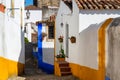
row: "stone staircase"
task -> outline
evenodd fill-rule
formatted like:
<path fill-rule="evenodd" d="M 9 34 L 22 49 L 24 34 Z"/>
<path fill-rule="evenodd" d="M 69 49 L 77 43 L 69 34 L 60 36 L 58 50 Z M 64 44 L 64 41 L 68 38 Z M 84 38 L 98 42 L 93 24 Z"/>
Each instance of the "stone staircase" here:
<path fill-rule="evenodd" d="M 70 66 L 69 68 L 69 63 L 65 61 L 61 61 L 59 62 L 58 62 L 60 70 L 61 76 L 63 76 L 72 75 L 71 70 Z"/>

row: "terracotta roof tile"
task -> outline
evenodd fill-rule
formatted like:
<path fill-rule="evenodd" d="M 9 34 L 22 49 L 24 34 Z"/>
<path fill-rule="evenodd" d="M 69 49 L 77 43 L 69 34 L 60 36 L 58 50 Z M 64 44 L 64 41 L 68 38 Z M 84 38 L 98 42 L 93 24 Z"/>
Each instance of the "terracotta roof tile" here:
<path fill-rule="evenodd" d="M 31 5 L 27 6 L 26 5 L 25 10 L 41 10 L 41 8 Z"/>
<path fill-rule="evenodd" d="M 92 9 L 90 10 L 95 9 L 120 9 L 120 0 L 75 0 L 80 10 L 81 9 Z"/>

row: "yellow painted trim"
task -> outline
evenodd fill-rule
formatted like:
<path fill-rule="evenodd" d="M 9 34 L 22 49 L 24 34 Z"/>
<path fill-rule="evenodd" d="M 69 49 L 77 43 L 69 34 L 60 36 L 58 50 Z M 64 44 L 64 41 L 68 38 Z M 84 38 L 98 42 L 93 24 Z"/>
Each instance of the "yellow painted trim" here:
<path fill-rule="evenodd" d="M 0 57 L 0 80 L 7 80 L 8 76 L 8 63 L 6 59 Z"/>
<path fill-rule="evenodd" d="M 54 29 L 54 34 L 55 32 L 54 37 L 54 74 L 57 76 L 61 76 L 59 65 L 57 61 L 56 60 L 56 56 L 55 58 L 56 52 L 56 22 L 53 24 L 55 24 Z"/>
<path fill-rule="evenodd" d="M 24 64 L 10 60 L 6 59 L 7 58 L 0 57 L 0 80 L 7 80 L 10 76 L 17 75 L 21 75 L 19 74 L 23 73 L 24 69 Z"/>
<path fill-rule="evenodd" d="M 87 67 L 76 64 L 72 63 L 68 64 L 70 65 L 71 71 L 73 75 L 77 77 L 81 80 L 101 80 L 96 77 L 98 77 L 97 73 L 98 75 L 98 70 L 97 70 Z"/>
<path fill-rule="evenodd" d="M 105 43 L 106 39 L 105 34 L 106 36 L 106 31 L 105 31 L 108 26 L 112 21 L 112 18 L 108 19 L 103 23 L 98 32 L 98 46 L 99 50 L 98 48 L 99 62 L 99 78 L 102 78 L 99 80 L 104 80 L 105 78 Z"/>
<path fill-rule="evenodd" d="M 54 66 L 55 70 L 55 75 L 57 76 L 61 76 L 60 67 L 59 69 L 59 64 L 56 60 L 55 63 L 55 68 Z"/>
<path fill-rule="evenodd" d="M 2 4 L 0 4 L 0 11 L 4 13 L 5 11 L 5 6 Z"/>

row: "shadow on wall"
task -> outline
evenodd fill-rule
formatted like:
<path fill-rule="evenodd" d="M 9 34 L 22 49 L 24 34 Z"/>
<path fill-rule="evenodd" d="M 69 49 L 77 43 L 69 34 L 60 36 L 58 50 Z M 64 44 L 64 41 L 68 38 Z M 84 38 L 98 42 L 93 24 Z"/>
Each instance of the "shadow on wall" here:
<path fill-rule="evenodd" d="M 108 80 L 120 80 L 120 75 L 119 77 L 120 73 L 120 68 L 119 70 L 120 66 L 120 62 L 119 64 L 120 58 L 120 18 L 115 18 L 117 19 L 114 19 L 109 28 L 107 32 L 108 36 L 108 61 L 106 70 L 106 74 L 110 79 Z"/>
<path fill-rule="evenodd" d="M 100 11 L 94 10 L 96 11 L 88 10 L 81 10 L 80 13 L 83 14 L 88 14 L 86 15 L 91 14 L 105 14 L 106 13 L 108 15 L 112 14 L 116 14 L 120 14 L 120 11 L 117 11 L 117 13 L 116 12 L 116 10 L 112 10 L 113 12 L 114 13 L 110 13 L 112 12 L 108 10 Z"/>
<path fill-rule="evenodd" d="M 18 71 L 17 69 L 18 73 L 17 71 L 18 75 L 22 75 L 24 73 L 25 63 L 25 50 L 24 37 L 24 33 L 21 29 L 21 34 L 20 32 L 21 36 L 21 48 L 19 57 L 17 65 Z M 21 62 L 22 60 L 22 64 Z"/>
<path fill-rule="evenodd" d="M 43 62 L 45 62 L 49 64 L 54 65 L 54 48 L 44 48 L 42 49 L 43 51 Z"/>

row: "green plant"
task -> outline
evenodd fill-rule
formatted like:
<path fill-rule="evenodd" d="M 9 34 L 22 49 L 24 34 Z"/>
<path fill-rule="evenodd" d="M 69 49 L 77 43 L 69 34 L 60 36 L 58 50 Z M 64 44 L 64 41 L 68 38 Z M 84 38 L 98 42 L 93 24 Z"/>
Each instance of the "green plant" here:
<path fill-rule="evenodd" d="M 24 39 L 25 43 L 29 43 L 29 41 L 25 36 Z"/>
<path fill-rule="evenodd" d="M 63 50 L 62 45 L 61 43 L 61 47 L 59 53 L 56 57 L 59 58 L 65 58 L 64 48 Z"/>
<path fill-rule="evenodd" d="M 58 39 L 61 44 L 63 42 L 63 38 L 65 37 L 61 36 L 58 38 Z"/>

